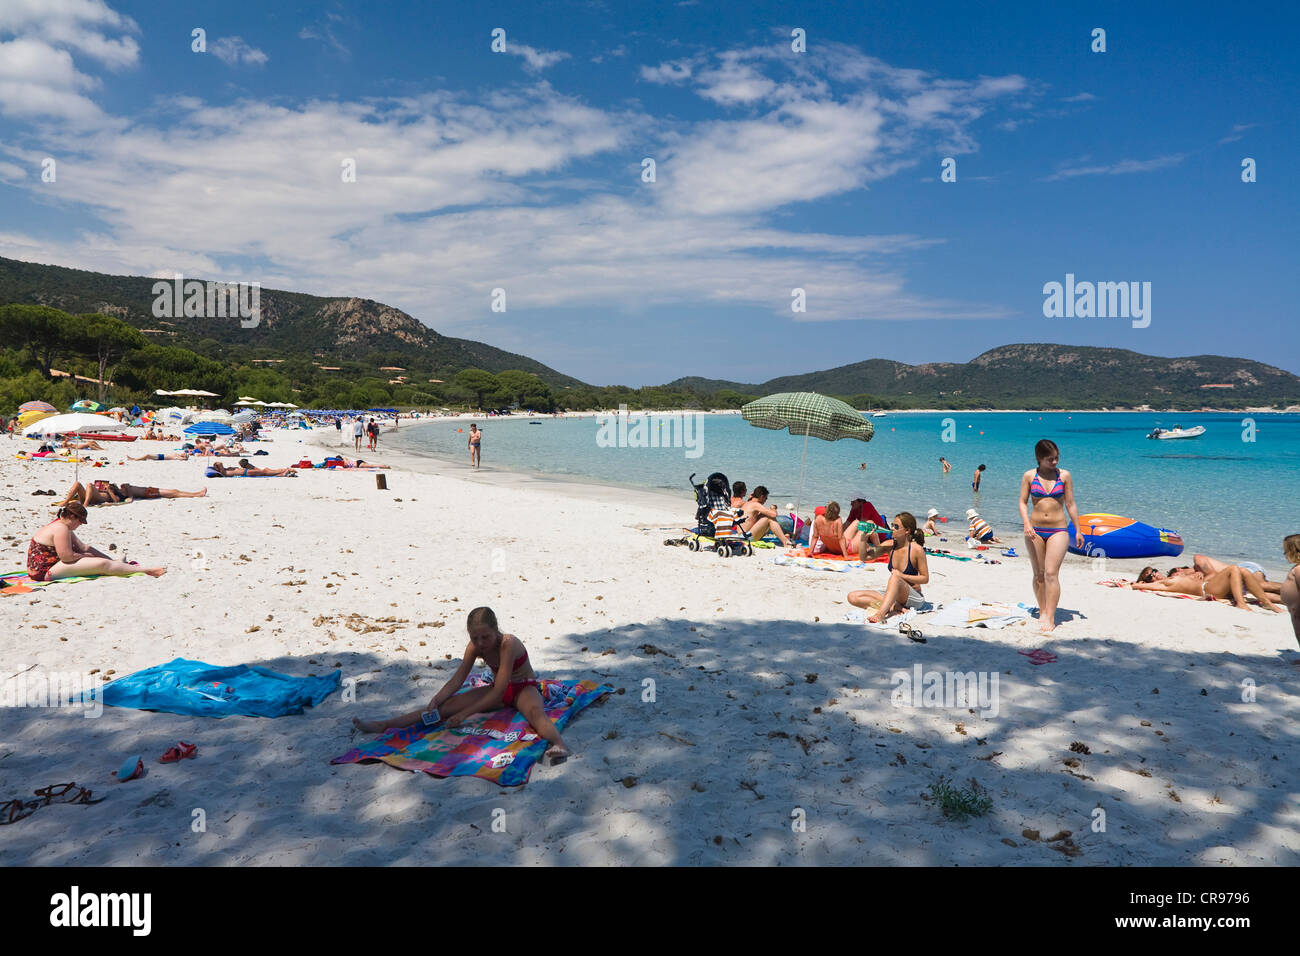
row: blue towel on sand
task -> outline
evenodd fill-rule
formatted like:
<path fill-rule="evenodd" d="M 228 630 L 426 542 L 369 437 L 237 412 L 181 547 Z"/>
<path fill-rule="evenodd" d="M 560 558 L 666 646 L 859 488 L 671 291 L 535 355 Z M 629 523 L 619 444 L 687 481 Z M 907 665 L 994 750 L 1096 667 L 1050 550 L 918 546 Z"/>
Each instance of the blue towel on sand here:
<path fill-rule="evenodd" d="M 211 717 L 244 716 L 276 717 L 302 713 L 304 707 L 317 705 L 341 685 L 341 670 L 319 677 L 292 677 L 257 666 L 243 665 L 220 667 L 201 662 L 177 658 L 168 663 L 145 669 L 107 684 L 101 690 L 102 702 L 106 705 Z"/>

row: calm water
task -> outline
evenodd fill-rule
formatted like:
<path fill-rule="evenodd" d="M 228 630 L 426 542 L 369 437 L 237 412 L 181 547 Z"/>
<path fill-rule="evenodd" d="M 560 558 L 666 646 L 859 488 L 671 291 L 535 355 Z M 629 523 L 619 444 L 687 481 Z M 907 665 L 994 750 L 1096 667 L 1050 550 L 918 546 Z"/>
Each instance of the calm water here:
<path fill-rule="evenodd" d="M 1286 568 L 1279 544 L 1285 534 L 1300 532 L 1300 414 L 1009 413 L 893 413 L 873 420 L 876 430 L 871 442 L 809 440 L 802 512 L 834 498 L 843 506 L 860 493 L 887 515 L 906 509 L 920 517 L 932 506 L 950 518 L 949 527 L 965 529 L 965 510 L 974 506 L 1006 541 L 1020 539 L 1017 495 L 1021 473 L 1034 465 L 1033 446 L 1039 438 L 1051 438 L 1062 448 L 1061 466 L 1073 472 L 1079 513 L 1110 512 L 1181 532 L 1190 552 L 1254 560 L 1273 571 Z M 767 485 L 778 508 L 797 496 L 803 438 L 752 427 L 738 416 L 708 416 L 699 421 L 699 457 L 686 458 L 686 448 L 599 448 L 597 419 L 546 419 L 536 426 L 523 419 L 484 420 L 483 461 L 489 466 L 682 492 L 684 522 L 694 515 L 687 475 L 722 471 L 733 481 Z M 388 438 L 406 451 L 459 462 L 467 461 L 465 423 L 422 425 Z M 1160 442 L 1145 439 L 1153 426 L 1206 426 L 1201 438 Z M 978 495 L 971 490 L 972 474 L 980 462 L 988 466 Z M 954 422 L 955 441 L 943 441 L 945 418 Z M 1247 417 L 1255 422 L 1254 441 L 1243 441 Z M 950 475 L 941 474 L 940 455 L 954 465 Z"/>

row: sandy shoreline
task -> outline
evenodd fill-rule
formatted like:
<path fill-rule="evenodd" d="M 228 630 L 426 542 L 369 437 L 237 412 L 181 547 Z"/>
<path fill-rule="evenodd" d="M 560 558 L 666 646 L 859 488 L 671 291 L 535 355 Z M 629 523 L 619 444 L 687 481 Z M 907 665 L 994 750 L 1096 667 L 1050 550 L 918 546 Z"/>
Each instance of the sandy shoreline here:
<path fill-rule="evenodd" d="M 93 476 L 208 492 L 208 497 L 93 509 L 85 541 L 170 566 L 163 579 L 97 580 L 0 598 L 0 680 L 20 670 L 128 673 L 181 656 L 220 664 L 257 663 L 296 675 L 340 670 L 361 681 L 356 705 L 334 696 L 300 717 L 209 719 L 109 708 L 95 721 L 63 708 L 0 710 L 0 792 L 4 799 L 73 779 L 110 798 L 95 806 L 53 806 L 0 831 L 0 864 L 717 863 L 1248 864 L 1293 865 L 1300 859 L 1295 641 L 1285 616 L 1097 587 L 1099 578 L 1131 573 L 1140 562 L 1112 562 L 1103 574 L 1082 558 L 1066 561 L 1062 605 L 1073 617 L 1046 641 L 1031 629 L 926 629 L 926 645 L 844 623 L 846 590 L 884 580 L 879 567 L 843 574 L 776 566 L 766 554 L 731 562 L 662 545 L 665 536 L 694 512 L 689 496 L 611 489 L 400 454 L 382 442 L 376 458 L 396 465 L 380 492 L 371 473 L 308 472 L 296 479 L 204 481 L 200 461 L 113 464 Z M 350 716 L 374 716 L 427 701 L 464 647 L 464 613 L 486 603 L 522 639 L 542 676 L 596 677 L 626 691 L 579 715 L 565 734 L 578 755 L 562 767 L 537 767 L 528 786 L 510 791 L 476 779 L 439 780 L 384 767 L 328 764 L 355 744 Z M 20 462 L 6 456 L 0 466 L 7 571 L 22 566 L 27 540 L 51 509 L 34 488 L 67 488 L 72 464 Z M 1024 559 L 994 565 L 934 559 L 927 598 L 1032 601 Z M 998 709 L 894 706 L 895 674 L 971 672 L 998 676 Z M 945 819 L 926 795 L 940 777 L 965 787 L 973 777 L 994 804 L 989 814 L 960 823 Z M 261 464 L 282 466 L 343 443 L 333 430 L 275 433 Z M 199 743 L 199 759 L 161 766 L 155 758 L 178 739 Z M 146 757 L 147 777 L 117 785 L 109 773 L 136 752 Z M 1021 652 L 1043 648 L 1059 659 L 1037 667 Z M 506 810 L 507 833 L 490 829 L 495 808 Z M 194 810 L 204 810 L 206 833 L 191 831 Z M 134 442 L 133 453 L 170 445 Z"/>

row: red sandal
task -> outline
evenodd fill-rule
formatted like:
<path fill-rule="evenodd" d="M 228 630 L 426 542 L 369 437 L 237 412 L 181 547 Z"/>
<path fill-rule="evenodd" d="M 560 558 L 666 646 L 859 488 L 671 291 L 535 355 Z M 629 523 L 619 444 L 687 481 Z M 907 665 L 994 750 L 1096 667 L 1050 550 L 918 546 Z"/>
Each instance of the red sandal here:
<path fill-rule="evenodd" d="M 171 763 L 178 762 L 183 759 L 192 758 L 196 757 L 197 745 L 193 744 L 189 744 L 183 741 L 178 741 L 178 744 L 168 749 L 158 760 L 162 763 Z"/>

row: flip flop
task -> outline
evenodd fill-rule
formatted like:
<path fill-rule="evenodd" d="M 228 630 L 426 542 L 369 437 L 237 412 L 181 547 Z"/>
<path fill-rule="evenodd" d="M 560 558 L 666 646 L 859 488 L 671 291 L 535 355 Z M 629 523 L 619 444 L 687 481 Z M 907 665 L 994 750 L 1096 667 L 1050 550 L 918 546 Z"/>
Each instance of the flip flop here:
<path fill-rule="evenodd" d="M 116 777 L 119 782 L 124 782 L 141 777 L 145 772 L 145 768 L 142 757 L 137 755 L 126 760 L 116 773 Z"/>
<path fill-rule="evenodd" d="M 572 754 L 566 753 L 555 755 L 549 752 L 547 753 L 548 761 L 551 766 L 555 766 L 564 763 Z"/>
<path fill-rule="evenodd" d="M 183 759 L 192 758 L 196 757 L 197 745 L 188 743 L 179 740 L 177 745 L 169 748 L 158 760 L 162 763 L 171 763 L 178 762 Z"/>
<path fill-rule="evenodd" d="M 899 633 L 905 636 L 911 641 L 919 643 L 927 643 L 927 639 L 923 635 L 922 631 L 918 628 L 914 627 L 904 621 L 898 625 Z"/>
<path fill-rule="evenodd" d="M 33 800 L 30 804 L 18 799 L 12 799 L 0 805 L 0 825 L 8 825 L 14 823 L 31 815 L 42 805 Z"/>

